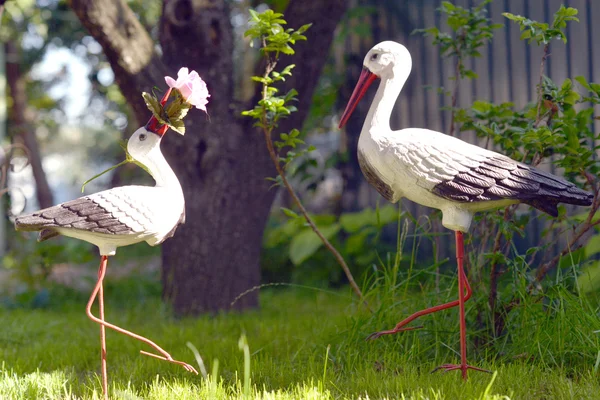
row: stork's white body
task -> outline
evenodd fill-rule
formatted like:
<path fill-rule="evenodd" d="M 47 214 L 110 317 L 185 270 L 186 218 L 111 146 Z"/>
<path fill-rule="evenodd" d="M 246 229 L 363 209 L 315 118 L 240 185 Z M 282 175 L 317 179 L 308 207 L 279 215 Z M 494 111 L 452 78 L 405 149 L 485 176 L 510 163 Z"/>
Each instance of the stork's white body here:
<path fill-rule="evenodd" d="M 443 213 L 442 224 L 449 229 L 462 232 L 468 231 L 475 212 L 498 208 L 521 202 L 530 204 L 552 215 L 557 215 L 556 205 L 560 202 L 583 205 L 591 204 L 592 195 L 563 179 L 514 160 L 495 152 L 476 146 L 442 133 L 425 129 L 414 128 L 392 131 L 389 124 L 393 107 L 408 76 L 412 67 L 410 54 L 404 46 L 394 42 L 382 42 L 371 49 L 365 58 L 363 71 L 339 125 L 343 125 L 375 77 L 382 79 L 364 123 L 358 143 L 358 160 L 365 177 L 388 201 L 395 202 L 404 197 L 422 205 L 438 209 Z"/>
<path fill-rule="evenodd" d="M 156 186 L 152 187 L 135 185 L 119 187 L 96 193 L 43 210 L 16 218 L 15 225 L 18 230 L 41 230 L 40 240 L 59 234 L 83 240 L 98 246 L 101 255 L 114 255 L 117 247 L 145 241 L 153 247 L 172 235 L 178 224 L 184 222 L 184 197 L 180 183 L 160 151 L 160 136 L 140 127 L 128 141 L 128 150 L 134 159 L 146 166 L 156 182 Z"/>
<path fill-rule="evenodd" d="M 102 207 L 121 223 L 127 225 L 133 232 L 126 234 L 109 234 L 67 227 L 61 227 L 53 228 L 60 234 L 86 241 L 95 245 L 99 248 L 101 255 L 114 255 L 117 247 L 121 247 L 140 242 L 145 241 L 152 246 L 162 243 L 177 224 L 182 216 L 183 205 L 183 197 L 178 195 L 177 191 L 163 187 L 125 186 L 99 192 L 86 197 Z M 165 208 L 166 203 L 174 206 Z"/>
<path fill-rule="evenodd" d="M 518 202 L 514 200 L 504 200 L 480 202 L 457 202 L 438 196 L 432 192 L 433 186 L 451 178 L 458 172 L 465 172 L 469 169 L 463 164 L 477 165 L 488 157 L 487 152 L 499 157 L 499 154 L 474 146 L 450 136 L 432 130 L 412 128 L 398 131 L 385 130 L 376 125 L 369 127 L 365 124 L 358 143 L 358 150 L 365 162 L 373 168 L 379 176 L 393 191 L 393 198 L 389 201 L 396 202 L 404 197 L 421 205 L 441 210 L 443 214 L 442 225 L 449 229 L 464 232 L 468 231 L 474 212 L 502 207 Z"/>
<path fill-rule="evenodd" d="M 104 310 L 103 282 L 107 267 L 108 257 L 115 254 L 117 248 L 144 241 L 153 246 L 158 244 L 173 235 L 177 226 L 185 221 L 185 208 L 183 192 L 179 181 L 160 151 L 161 138 L 168 129 L 168 125 L 160 124 L 156 117 L 152 116 L 147 125 L 136 130 L 128 141 L 127 148 L 128 152 L 134 160 L 146 167 L 156 182 L 155 187 L 137 186 L 124 186 L 96 193 L 15 218 L 15 229 L 23 231 L 40 231 L 38 240 L 45 240 L 60 234 L 89 242 L 97 246 L 101 256 L 98 279 L 86 307 L 87 316 L 100 325 L 102 389 L 104 399 L 108 400 L 108 387 L 105 328 L 109 328 L 143 342 L 155 349 L 159 354 L 140 351 L 144 354 L 183 366 L 186 370 L 198 374 L 190 364 L 176 360 L 167 352 L 151 340 L 105 321 Z M 92 307 L 98 296 L 99 318 L 92 313 Z M 163 97 L 160 104 L 163 108 L 171 93 L 170 88 Z"/>

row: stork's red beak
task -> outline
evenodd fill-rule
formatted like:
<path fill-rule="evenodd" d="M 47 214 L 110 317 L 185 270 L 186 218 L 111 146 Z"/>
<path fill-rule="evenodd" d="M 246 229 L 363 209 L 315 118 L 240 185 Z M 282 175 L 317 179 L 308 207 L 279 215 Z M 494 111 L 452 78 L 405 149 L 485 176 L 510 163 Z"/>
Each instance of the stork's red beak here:
<path fill-rule="evenodd" d="M 158 134 L 159 136 L 163 136 L 169 128 L 168 125 L 160 124 L 154 115 L 149 119 L 149 120 L 145 127 L 149 131 Z M 161 105 L 164 106 L 167 100 L 170 95 L 172 88 L 169 88 L 166 92 L 161 100 Z"/>
<path fill-rule="evenodd" d="M 379 77 L 367 69 L 368 68 L 363 67 L 361 74 L 348 103 L 339 123 L 339 128 L 342 128 L 346 123 L 352 113 L 355 109 L 359 102 L 365 94 L 368 88 L 372 83 L 372 82 Z"/>

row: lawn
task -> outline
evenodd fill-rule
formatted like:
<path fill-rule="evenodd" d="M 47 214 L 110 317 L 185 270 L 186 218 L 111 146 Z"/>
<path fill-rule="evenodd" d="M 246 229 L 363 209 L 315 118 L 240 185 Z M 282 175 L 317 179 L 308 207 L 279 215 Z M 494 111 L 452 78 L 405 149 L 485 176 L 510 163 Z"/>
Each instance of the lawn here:
<path fill-rule="evenodd" d="M 600 399 L 600 332 L 596 307 L 567 292 L 559 292 L 549 304 L 526 304 L 511 317 L 509 331 L 490 345 L 473 348 L 473 320 L 468 321 L 471 364 L 495 371 L 494 375 L 473 372 L 464 384 L 457 372 L 430 374 L 436 365 L 458 361 L 458 320 L 456 310 L 451 310 L 422 318 L 423 329 L 365 342 L 365 337 L 374 330 L 389 328 L 402 317 L 426 305 L 452 298 L 454 277 L 450 274 L 440 282 L 448 288 L 434 296 L 420 296 L 432 288 L 400 290 L 392 302 L 381 301 L 376 293 L 371 293 L 372 315 L 358 306 L 349 289 L 329 290 L 287 286 L 261 289 L 261 309 L 245 312 L 177 319 L 160 300 L 160 286 L 156 278 L 107 278 L 107 320 L 149 337 L 176 357 L 200 367 L 188 343 L 197 348 L 210 378 L 191 375 L 179 367 L 138 354 L 140 349 L 149 350 L 139 343 L 111 331 L 107 332 L 109 381 L 111 399 L 223 399 L 228 398 L 309 399 Z M 86 318 L 84 308 L 89 293 L 52 285 L 44 308 L 14 306 L 0 308 L 0 399 L 96 399 L 100 396 L 98 327 Z M 240 346 L 242 334 L 247 340 L 249 351 L 249 370 Z M 250 374 L 250 384 L 245 380 L 245 372 Z"/>

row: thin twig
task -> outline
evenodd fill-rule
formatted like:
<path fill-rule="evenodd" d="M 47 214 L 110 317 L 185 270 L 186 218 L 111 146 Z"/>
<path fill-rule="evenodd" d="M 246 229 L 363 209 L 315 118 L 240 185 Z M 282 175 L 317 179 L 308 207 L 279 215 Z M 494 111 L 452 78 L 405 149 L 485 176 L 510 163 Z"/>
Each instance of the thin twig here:
<path fill-rule="evenodd" d="M 284 185 L 294 202 L 309 225 L 325 246 L 334 256 L 344 271 L 353 290 L 369 311 L 372 311 L 367 303 L 348 266 L 343 257 L 320 231 L 310 216 L 287 179 L 284 171 L 280 164 L 279 157 L 274 148 L 270 130 L 265 127 L 263 131 L 269 154 Z"/>
<path fill-rule="evenodd" d="M 451 100 L 451 108 L 452 106 L 451 115 L 450 130 L 449 135 L 454 137 L 455 125 L 455 118 L 456 108 L 458 100 L 458 96 L 460 79 L 460 72 L 462 64 L 462 56 L 460 52 L 462 50 L 460 45 L 456 48 L 457 58 L 456 68 L 455 75 L 455 83 Z M 461 42 L 464 41 L 465 34 L 464 30 L 460 37 L 461 38 Z"/>
<path fill-rule="evenodd" d="M 287 179 L 285 172 L 281 165 L 279 155 L 273 146 L 272 133 L 273 127 L 267 122 L 266 112 L 263 112 L 261 118 L 264 137 L 270 157 L 282 182 L 308 224 L 322 242 L 327 249 L 332 253 L 343 270 L 353 290 L 369 311 L 372 312 L 359 287 L 355 281 L 349 268 L 343 257 L 321 232 L 312 219 L 303 205 L 300 199 Z M 275 68 L 277 64 L 277 56 L 273 60 L 267 52 L 266 57 L 266 65 L 263 77 L 268 78 Z M 267 84 L 263 83 L 263 88 L 262 93 L 263 99 L 267 99 Z M 263 47 L 266 47 L 266 41 L 263 37 Z"/>
<path fill-rule="evenodd" d="M 592 207 L 585 221 L 575 233 L 569 242 L 561 252 L 539 268 L 536 275 L 536 282 L 541 282 L 550 270 L 557 265 L 561 258 L 581 247 L 581 245 L 577 246 L 575 244 L 584 234 L 594 227 L 600 224 L 600 219 L 593 221 L 592 220 L 597 211 L 600 207 L 600 202 L 598 199 L 598 193 L 596 191 Z"/>
<path fill-rule="evenodd" d="M 499 275 L 498 265 L 495 258 L 494 258 L 491 265 L 490 274 L 490 285 L 489 304 L 492 311 L 492 316 L 493 314 L 495 308 L 497 296 L 497 291 L 498 279 Z M 495 254 L 500 251 L 500 243 L 503 230 L 499 228 L 495 237 L 492 253 Z M 509 218 L 509 215 L 512 216 L 511 207 L 504 208 L 504 222 L 507 222 Z"/>
<path fill-rule="evenodd" d="M 542 58 L 540 64 L 540 74 L 538 86 L 538 90 L 537 109 L 535 125 L 537 127 L 541 120 L 541 107 L 543 100 L 543 83 L 544 69 L 546 61 L 549 55 L 549 43 L 546 43 L 543 49 L 543 53 Z"/>

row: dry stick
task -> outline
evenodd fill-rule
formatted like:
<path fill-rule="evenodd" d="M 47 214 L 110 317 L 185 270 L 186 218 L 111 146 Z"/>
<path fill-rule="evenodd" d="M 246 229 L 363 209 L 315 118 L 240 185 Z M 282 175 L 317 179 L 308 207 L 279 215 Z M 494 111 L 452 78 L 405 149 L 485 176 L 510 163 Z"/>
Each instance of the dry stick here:
<path fill-rule="evenodd" d="M 544 264 L 538 271 L 536 278 L 536 282 L 540 282 L 554 266 L 556 266 L 562 257 L 573 251 L 577 250 L 582 247 L 581 245 L 575 246 L 575 243 L 588 231 L 592 228 L 600 224 L 600 220 L 592 221 L 593 217 L 600 206 L 600 199 L 598 201 L 599 189 L 594 188 L 594 201 L 592 208 L 580 230 L 572 239 L 562 252 Z M 503 308 L 504 315 L 508 314 L 510 311 L 521 303 L 522 298 L 512 298 L 514 299 Z M 527 289 L 530 293 L 534 288 L 534 283 L 531 283 Z M 540 300 L 543 296 L 537 296 L 536 302 Z M 588 181 L 591 179 L 587 174 Z"/>
<path fill-rule="evenodd" d="M 460 52 L 462 49 L 460 44 L 456 47 L 457 60 L 455 74 L 455 83 L 452 96 L 451 103 L 452 110 L 451 110 L 450 133 L 449 131 L 450 136 L 454 136 L 455 126 L 455 111 L 458 100 L 458 95 L 460 79 L 460 72 L 462 64 L 462 58 Z M 460 36 L 461 42 L 458 43 L 464 42 L 465 38 L 466 32 L 463 31 Z"/>
<path fill-rule="evenodd" d="M 581 247 L 581 245 L 575 247 L 575 243 L 586 233 L 592 228 L 600 224 L 600 219 L 592 222 L 593 217 L 600 206 L 600 201 L 598 201 L 598 190 L 595 194 L 595 199 L 591 209 L 585 221 L 579 230 L 574 235 L 567 245 L 560 253 L 540 267 L 536 275 L 536 282 L 540 282 L 553 267 L 558 264 L 560 258 Z"/>
<path fill-rule="evenodd" d="M 545 63 L 549 55 L 549 44 L 544 45 L 542 58 L 540 64 L 540 76 L 537 91 L 537 106 L 536 119 L 533 126 L 538 127 L 542 120 L 541 107 L 543 99 L 543 80 Z M 490 270 L 490 289 L 489 302 L 494 320 L 496 320 L 496 316 L 500 317 L 500 315 L 494 312 L 497 298 L 497 281 L 500 274 L 495 259 Z M 504 221 L 508 221 L 509 217 L 513 216 L 516 206 L 511 206 L 506 208 L 504 214 Z M 500 240 L 502 231 L 499 229 L 496 236 L 493 251 L 495 253 L 500 250 Z M 504 309 L 504 313 L 506 313 L 516 305 L 520 301 L 517 299 L 513 299 Z M 534 166 L 539 164 L 541 161 L 541 155 L 538 159 L 537 153 L 532 157 L 532 162 Z M 528 154 L 526 151 L 523 157 L 523 161 L 525 160 Z M 502 326 L 504 321 L 499 321 Z M 549 266 L 550 263 L 544 264 Z M 543 275 L 545 276 L 547 270 Z"/>
<path fill-rule="evenodd" d="M 581 247 L 574 244 L 589 230 L 600 223 L 600 220 L 592 223 L 592 218 L 600 206 L 600 202 L 598 199 L 598 189 L 595 188 L 594 180 L 588 175 L 590 174 L 584 174 L 589 183 L 594 189 L 594 200 L 590 211 L 584 223 L 565 248 L 560 253 L 540 267 L 536 275 L 536 282 L 540 282 L 554 266 L 556 266 L 560 259 L 574 249 Z M 542 89 L 543 79 L 543 72 L 546 60 L 550 54 L 549 53 L 549 42 L 544 47 L 542 58 L 540 65 L 540 77 L 538 85 L 538 96 L 537 113 L 535 125 L 537 127 L 541 121 L 542 117 L 541 112 L 541 106 L 543 99 L 543 93 Z M 529 289 L 533 288 L 532 284 L 530 284 Z M 542 160 L 540 159 L 538 163 Z"/>
<path fill-rule="evenodd" d="M 457 104 L 459 87 L 460 73 L 461 59 L 459 55 L 456 66 L 455 81 L 455 85 L 453 91 L 451 102 L 452 111 L 451 113 L 450 130 L 449 135 L 454 137 L 455 125 L 455 109 Z"/>
<path fill-rule="evenodd" d="M 320 239 L 324 245 L 334 256 L 344 271 L 351 286 L 354 291 L 369 311 L 372 311 L 369 306 L 356 282 L 355 281 L 351 272 L 343 257 L 320 231 L 310 216 L 287 179 L 279 161 L 277 153 L 275 151 L 270 133 L 267 128 L 263 128 L 263 131 L 269 154 L 283 183 L 294 202 L 307 222 L 315 233 Z"/>
<path fill-rule="evenodd" d="M 538 96 L 537 109 L 535 125 L 537 126 L 541 120 L 541 107 L 543 99 L 543 88 L 542 90 L 544 72 L 545 62 L 549 55 L 549 43 L 546 43 L 543 49 L 543 53 L 540 65 L 540 76 L 538 84 Z"/>
<path fill-rule="evenodd" d="M 491 266 L 490 275 L 490 288 L 489 301 L 490 309 L 493 311 L 495 307 L 497 295 L 497 290 L 498 278 L 500 274 L 496 260 L 494 259 Z M 494 241 L 494 245 L 492 253 L 495 254 L 500 250 L 500 242 L 502 235 L 502 229 L 499 228 Z M 509 214 L 510 216 L 513 213 L 508 211 L 513 207 L 509 207 L 504 209 L 504 222 L 508 221 Z"/>
<path fill-rule="evenodd" d="M 321 232 L 313 221 L 289 182 L 286 177 L 285 172 L 281 166 L 278 154 L 274 148 L 271 134 L 273 129 L 269 129 L 264 112 L 261 119 L 265 140 L 270 157 L 283 183 L 294 202 L 309 225 L 325 246 L 334 256 L 345 273 L 350 285 L 355 293 L 370 312 L 373 312 L 364 297 L 359 287 L 355 281 L 351 272 L 347 264 L 342 256 Z M 267 54 L 267 63 L 263 77 L 267 79 L 271 72 L 276 68 L 277 61 L 272 60 Z M 263 100 L 267 95 L 267 85 L 263 83 Z M 263 46 L 266 46 L 265 40 L 263 38 Z"/>

